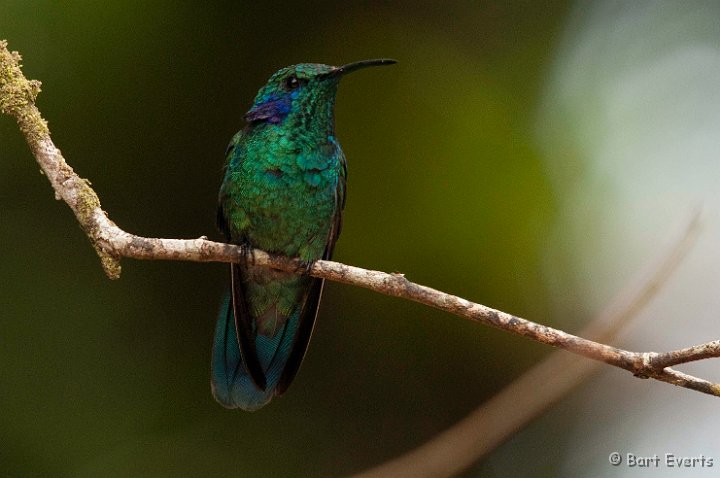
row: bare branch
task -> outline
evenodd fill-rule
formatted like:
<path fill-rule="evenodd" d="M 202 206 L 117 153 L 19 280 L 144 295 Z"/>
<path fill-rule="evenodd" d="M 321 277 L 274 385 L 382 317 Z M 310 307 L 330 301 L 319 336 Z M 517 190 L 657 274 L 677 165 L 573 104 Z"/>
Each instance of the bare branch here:
<path fill-rule="evenodd" d="M 7 50 L 7 43 L 3 40 L 0 44 L 0 111 L 15 117 L 38 163 L 49 180 L 58 198 L 67 203 L 98 253 L 105 271 L 110 278 L 118 278 L 120 274 L 119 257 L 129 257 L 139 259 L 195 261 L 200 262 L 232 262 L 240 260 L 242 250 L 237 246 L 213 242 L 203 238 L 189 240 L 146 238 L 127 233 L 115 225 L 101 208 L 99 199 L 87 180 L 80 178 L 67 163 L 52 141 L 46 124 L 34 102 L 39 90 L 39 82 L 26 80 L 20 69 L 20 56 Z M 595 360 L 622 368 L 642 377 L 652 378 L 720 397 L 720 385 L 667 369 L 656 369 L 646 354 L 627 351 L 592 341 L 549 327 L 409 281 L 402 275 L 364 269 L 331 261 L 316 261 L 308 272 L 313 276 L 366 288 L 377 292 L 418 302 L 442 310 Z M 257 265 L 293 272 L 302 273 L 302 265 L 298 260 L 272 255 L 256 250 L 255 261 Z"/>
<path fill-rule="evenodd" d="M 650 364 L 651 368 L 658 369 L 695 361 L 711 358 L 716 358 L 720 356 L 720 341 L 716 340 L 711 342 L 682 349 L 663 353 L 649 353 L 647 360 Z"/>
<path fill-rule="evenodd" d="M 498 393 L 457 423 L 411 451 L 356 475 L 352 478 L 425 478 L 456 475 L 491 452 L 538 416 L 589 378 L 602 366 L 598 361 L 579 361 L 573 356 L 558 350 L 528 370 Z M 603 342 L 613 340 L 625 324 L 642 309 L 667 281 L 686 255 L 698 234 L 700 213 L 698 209 L 670 249 L 646 267 L 631 284 L 622 288 L 617 296 L 578 334 Z"/>

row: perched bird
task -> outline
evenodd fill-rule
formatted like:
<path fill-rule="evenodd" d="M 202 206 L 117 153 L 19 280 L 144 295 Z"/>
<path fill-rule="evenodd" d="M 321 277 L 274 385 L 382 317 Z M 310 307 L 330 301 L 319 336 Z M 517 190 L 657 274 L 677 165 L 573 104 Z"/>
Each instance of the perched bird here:
<path fill-rule="evenodd" d="M 319 259 L 330 259 L 341 228 L 341 215 L 345 200 L 346 160 L 335 135 L 334 106 L 338 85 L 343 75 L 366 67 L 393 64 L 396 60 L 378 59 L 358 62 L 339 67 L 320 64 L 300 64 L 284 68 L 275 73 L 259 91 L 250 110 L 245 115 L 246 126 L 234 136 L 227 149 L 225 176 L 220 190 L 217 223 L 227 242 L 300 259 L 308 264 Z M 269 402 L 273 396 L 284 393 L 294 378 L 304 357 L 313 328 L 323 287 L 323 279 L 253 266 L 250 258 L 243 263 L 231 265 L 231 290 L 222 304 L 215 332 L 212 363 L 212 391 L 217 401 L 225 407 L 257 410 Z"/>

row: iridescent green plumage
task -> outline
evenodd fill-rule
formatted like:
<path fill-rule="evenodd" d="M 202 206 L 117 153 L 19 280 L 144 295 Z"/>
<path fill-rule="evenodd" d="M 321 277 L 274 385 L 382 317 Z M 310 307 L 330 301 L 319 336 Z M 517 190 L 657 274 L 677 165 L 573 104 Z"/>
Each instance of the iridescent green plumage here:
<path fill-rule="evenodd" d="M 343 74 L 365 66 L 395 63 L 391 60 L 374 60 L 339 67 L 317 64 L 299 64 L 279 70 L 258 93 L 252 107 L 245 116 L 248 125 L 235 136 L 228 147 L 226 173 L 219 195 L 218 224 L 229 242 L 301 259 L 307 262 L 330 257 L 341 228 L 341 216 L 345 197 L 346 165 L 344 156 L 334 133 L 334 105 L 338 84 Z M 245 264 L 231 266 L 231 293 L 221 309 L 213 352 L 213 392 L 217 400 L 226 407 L 255 410 L 286 390 L 300 366 L 312 331 L 323 285 L 320 279 L 257 267 L 249 261 Z"/>

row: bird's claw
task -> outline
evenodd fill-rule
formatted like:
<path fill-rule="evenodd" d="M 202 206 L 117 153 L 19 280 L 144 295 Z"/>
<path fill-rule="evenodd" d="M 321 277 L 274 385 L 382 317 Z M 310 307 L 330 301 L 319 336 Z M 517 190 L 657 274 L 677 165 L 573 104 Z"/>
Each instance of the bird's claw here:
<path fill-rule="evenodd" d="M 255 256 L 255 251 L 253 247 L 248 243 L 240 244 L 240 251 L 241 259 L 245 268 L 249 265 L 255 265 L 256 261 Z"/>
<path fill-rule="evenodd" d="M 302 273 L 302 275 L 306 276 L 310 275 L 311 272 L 314 266 L 316 261 L 312 260 L 313 261 L 308 261 L 300 260 L 297 268 L 296 271 Z"/>

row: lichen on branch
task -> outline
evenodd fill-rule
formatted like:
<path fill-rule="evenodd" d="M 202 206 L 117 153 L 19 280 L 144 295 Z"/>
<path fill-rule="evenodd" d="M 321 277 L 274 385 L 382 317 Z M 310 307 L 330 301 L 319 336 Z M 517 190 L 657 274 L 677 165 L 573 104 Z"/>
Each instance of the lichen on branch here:
<path fill-rule="evenodd" d="M 21 71 L 21 55 L 17 52 L 10 52 L 7 48 L 7 41 L 0 40 L 0 112 L 15 117 L 19 127 L 44 174 L 48 177 L 55 192 L 56 198 L 64 200 L 71 208 L 81 226 L 89 238 L 101 260 L 101 264 L 107 275 L 114 279 L 120 276 L 120 266 L 118 256 L 100 246 L 103 231 L 95 219 L 96 213 L 105 215 L 100 206 L 100 200 L 88 181 L 79 177 L 67 163 L 59 150 L 52 141 L 47 123 L 34 103 L 41 90 L 41 83 L 36 80 L 28 80 Z"/>

